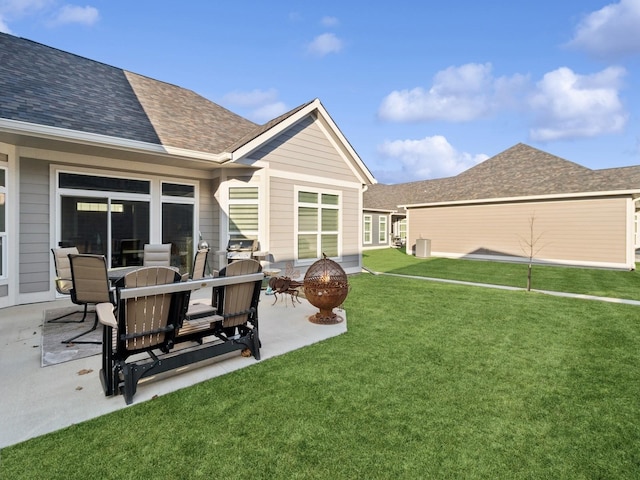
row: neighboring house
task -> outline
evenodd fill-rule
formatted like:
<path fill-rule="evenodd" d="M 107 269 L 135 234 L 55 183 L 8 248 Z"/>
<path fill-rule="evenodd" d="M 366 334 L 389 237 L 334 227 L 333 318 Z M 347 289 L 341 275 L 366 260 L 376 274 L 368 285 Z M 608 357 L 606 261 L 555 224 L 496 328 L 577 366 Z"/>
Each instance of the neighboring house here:
<path fill-rule="evenodd" d="M 362 244 L 364 249 L 369 249 L 393 246 L 398 247 L 405 245 L 407 232 L 406 225 L 406 212 L 404 208 L 397 205 L 404 203 L 405 196 L 402 184 L 392 185 L 374 184 L 368 186 L 364 193 L 363 228 L 363 239 Z"/>
<path fill-rule="evenodd" d="M 506 260 L 523 260 L 533 253 L 537 262 L 570 265 L 635 269 L 635 250 L 640 248 L 640 234 L 638 227 L 640 192 L 640 166 L 593 170 L 523 144 L 518 144 L 454 177 L 414 182 L 392 186 L 400 199 L 397 206 L 406 208 L 408 225 L 407 252 L 415 252 L 417 239 L 430 239 L 430 253 L 435 256 Z M 373 185 L 368 191 L 385 191 L 385 186 Z M 368 192 L 365 196 L 365 209 L 370 206 Z"/>
<path fill-rule="evenodd" d="M 226 262 L 225 250 L 231 237 L 242 236 L 258 240 L 263 262 L 272 268 L 292 268 L 304 275 L 305 269 L 325 252 L 349 273 L 361 271 L 362 191 L 376 181 L 317 98 L 263 125 L 257 125 L 188 90 L 0 32 L 0 307 L 55 299 L 53 262 L 50 249 L 60 245 L 76 245 L 81 252 L 105 254 L 111 267 L 127 265 L 146 243 L 173 243 L 173 264 L 188 271 L 199 239 L 207 240 L 212 252 L 210 267 L 217 270 Z"/>

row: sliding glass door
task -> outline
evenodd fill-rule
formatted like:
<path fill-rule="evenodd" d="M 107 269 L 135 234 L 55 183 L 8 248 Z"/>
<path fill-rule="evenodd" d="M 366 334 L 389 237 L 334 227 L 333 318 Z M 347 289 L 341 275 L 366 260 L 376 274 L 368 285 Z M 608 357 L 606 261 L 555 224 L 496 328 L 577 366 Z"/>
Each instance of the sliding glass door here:
<path fill-rule="evenodd" d="M 155 181 L 160 189 L 161 203 L 154 205 L 152 201 L 152 180 L 147 180 L 111 177 L 59 172 L 58 176 L 59 212 L 59 246 L 76 246 L 80 253 L 106 255 L 110 267 L 118 267 L 142 265 L 144 245 L 150 243 L 172 243 L 171 264 L 184 273 L 190 270 L 194 254 L 194 242 L 196 191 L 194 185 Z"/>

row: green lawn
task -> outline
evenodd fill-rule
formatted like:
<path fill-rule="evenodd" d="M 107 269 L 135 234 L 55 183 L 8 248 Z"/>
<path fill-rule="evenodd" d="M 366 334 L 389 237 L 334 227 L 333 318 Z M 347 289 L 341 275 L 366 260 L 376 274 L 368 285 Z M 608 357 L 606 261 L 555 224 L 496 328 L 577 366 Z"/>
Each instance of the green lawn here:
<path fill-rule="evenodd" d="M 420 259 L 396 249 L 383 249 L 366 251 L 363 256 L 363 264 L 373 271 L 494 284 L 526 288 L 527 264 L 457 259 L 434 258 Z M 635 271 L 578 268 L 572 267 L 534 265 L 532 271 L 532 289 L 567 292 L 599 296 L 640 300 L 640 275 Z"/>
<path fill-rule="evenodd" d="M 637 478 L 640 469 L 640 310 L 637 306 L 548 296 L 533 292 L 497 290 L 362 273 L 350 278 L 351 292 L 345 303 L 349 333 L 132 407 L 1 450 L 0 478 L 13 479 L 129 479 L 152 478 L 361 479 L 616 479 Z"/>

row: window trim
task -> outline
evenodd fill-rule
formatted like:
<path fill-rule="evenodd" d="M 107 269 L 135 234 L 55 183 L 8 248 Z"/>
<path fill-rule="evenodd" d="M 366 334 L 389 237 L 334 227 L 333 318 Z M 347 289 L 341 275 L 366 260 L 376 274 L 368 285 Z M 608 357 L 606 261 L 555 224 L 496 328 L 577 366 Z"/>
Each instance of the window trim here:
<path fill-rule="evenodd" d="M 378 225 L 379 229 L 378 234 L 378 242 L 382 244 L 388 243 L 388 223 L 386 215 L 380 215 L 378 221 Z"/>
<path fill-rule="evenodd" d="M 318 214 L 318 228 L 315 232 L 306 232 L 317 234 L 317 253 L 321 253 L 321 240 L 322 234 L 337 233 L 337 245 L 338 255 L 335 257 L 328 257 L 337 262 L 342 262 L 343 211 L 343 191 L 313 187 L 296 185 L 294 189 L 294 231 L 293 240 L 295 265 L 309 265 L 320 259 L 320 257 L 309 259 L 299 259 L 298 238 L 301 233 L 299 230 L 299 219 L 298 212 L 300 206 L 319 209 L 322 208 L 334 209 L 338 211 L 338 231 L 322 231 L 322 217 Z M 318 193 L 318 203 L 313 204 L 299 201 L 299 192 Z M 338 200 L 336 205 L 324 204 L 321 203 L 323 194 L 337 196 Z"/>
<path fill-rule="evenodd" d="M 229 239 L 233 236 L 244 235 L 250 238 L 254 237 L 259 240 L 260 238 L 260 229 L 262 213 L 261 196 L 261 189 L 259 184 L 247 184 L 243 182 L 235 181 L 230 181 L 226 187 L 227 205 L 227 226 L 226 224 L 227 234 Z M 241 232 L 237 230 L 231 230 L 231 205 L 255 205 L 257 208 L 257 230 L 249 230 L 245 232 Z M 254 199 L 231 199 L 231 188 L 255 188 L 257 191 L 257 197 Z"/>
<path fill-rule="evenodd" d="M 116 178 L 127 178 L 116 172 L 107 172 L 90 168 L 80 168 L 71 170 L 60 165 L 52 164 L 50 168 L 51 175 L 56 181 L 52 183 L 50 192 L 55 196 L 50 208 L 51 220 L 51 238 L 52 246 L 56 246 L 61 237 L 61 223 L 58 217 L 61 211 L 60 205 L 62 196 L 77 196 L 101 198 L 107 198 L 109 205 L 115 200 L 146 201 L 149 205 L 149 231 L 150 241 L 159 243 L 162 236 L 162 212 L 164 203 L 192 204 L 194 212 L 193 224 L 194 228 L 193 235 L 194 244 L 198 243 L 199 207 L 199 183 L 195 181 L 177 181 L 169 175 L 135 175 L 130 178 L 137 180 L 149 182 L 150 190 L 149 194 L 112 191 L 86 190 L 71 188 L 63 188 L 59 186 L 60 174 L 70 174 Z M 164 183 L 189 185 L 194 187 L 194 197 L 183 197 L 167 195 L 162 195 L 162 187 Z M 111 240 L 111 218 L 108 218 L 108 235 Z M 111 242 L 109 241 L 107 258 L 111 259 Z"/>
<path fill-rule="evenodd" d="M 373 244 L 373 217 L 369 214 L 365 214 L 363 217 L 363 244 Z M 369 228 L 367 230 L 367 224 Z"/>
<path fill-rule="evenodd" d="M 9 172 L 8 167 L 0 166 L 0 170 L 4 171 L 4 185 L 0 185 L 0 194 L 4 194 L 4 206 L 5 226 L 4 231 L 0 231 L 0 279 L 4 280 L 8 278 L 8 231 L 7 233 L 8 221 L 9 197 L 8 192 Z"/>

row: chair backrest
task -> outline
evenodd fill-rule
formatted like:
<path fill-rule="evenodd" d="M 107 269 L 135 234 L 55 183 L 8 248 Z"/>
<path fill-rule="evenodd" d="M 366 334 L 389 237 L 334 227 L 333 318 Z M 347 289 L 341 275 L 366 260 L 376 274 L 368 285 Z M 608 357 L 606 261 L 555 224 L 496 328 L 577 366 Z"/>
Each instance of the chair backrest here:
<path fill-rule="evenodd" d="M 254 314 L 258 304 L 262 281 L 258 280 L 257 282 L 232 285 L 228 285 L 223 288 L 214 289 L 214 298 L 211 300 L 218 310 L 218 315 L 224 316 L 223 327 L 233 327 L 245 324 L 248 320 L 250 315 Z M 237 260 L 229 264 L 219 272 L 219 276 L 232 276 L 250 274 L 261 272 L 262 268 L 260 262 L 253 259 Z"/>
<path fill-rule="evenodd" d="M 76 247 L 66 247 L 62 248 L 55 248 L 51 249 L 54 261 L 54 265 L 56 276 L 55 282 L 57 293 L 68 295 L 73 286 L 70 263 L 68 256 L 70 254 L 78 254 L 79 252 Z"/>
<path fill-rule="evenodd" d="M 209 249 L 199 249 L 196 253 L 194 259 L 191 276 L 191 280 L 198 280 L 203 278 L 205 274 L 206 262 Z"/>
<path fill-rule="evenodd" d="M 144 244 L 143 261 L 143 266 L 170 266 L 171 254 L 171 243 L 166 244 Z"/>
<path fill-rule="evenodd" d="M 106 258 L 102 255 L 78 254 L 71 254 L 68 256 L 70 264 L 73 284 L 71 292 L 73 302 L 79 304 L 95 304 L 109 302 L 113 302 L 107 271 Z"/>
<path fill-rule="evenodd" d="M 147 350 L 155 346 L 164 344 L 166 335 L 176 329 L 180 319 L 176 318 L 179 313 L 180 308 L 172 304 L 173 297 L 179 294 L 165 293 L 131 298 L 119 303 L 120 309 L 118 320 L 119 337 L 118 341 L 128 351 L 136 351 Z M 174 269 L 162 266 L 156 267 L 143 267 L 127 274 L 124 278 L 124 287 L 128 288 L 169 284 L 180 280 L 180 276 Z"/>

